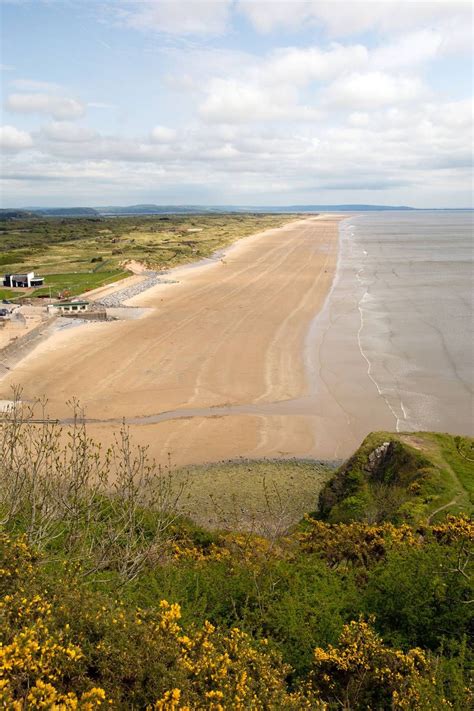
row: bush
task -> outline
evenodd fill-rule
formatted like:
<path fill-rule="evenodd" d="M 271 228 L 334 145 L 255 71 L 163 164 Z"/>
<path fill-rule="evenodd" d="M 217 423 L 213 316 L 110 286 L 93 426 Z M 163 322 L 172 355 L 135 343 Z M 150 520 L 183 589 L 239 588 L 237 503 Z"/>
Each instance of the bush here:
<path fill-rule="evenodd" d="M 72 423 L 66 434 L 55 422 L 49 421 L 41 403 L 22 404 L 18 395 L 0 429 L 0 451 L 4 454 L 0 460 L 0 520 L 7 531 L 24 533 L 27 541 L 53 558 L 58 554 L 75 560 L 83 567 L 83 573 L 91 575 L 104 571 L 116 573 L 124 579 L 132 579 L 145 567 L 155 563 L 167 548 L 172 537 L 172 527 L 180 514 L 179 501 L 183 487 L 173 487 L 171 478 L 149 462 L 145 448 L 133 449 L 126 427 L 121 429 L 112 448 L 104 452 L 99 444 L 89 438 L 76 403 L 72 402 Z M 31 426 L 28 420 L 39 418 L 44 424 Z M 60 442 L 63 438 L 68 442 L 64 447 Z"/>
<path fill-rule="evenodd" d="M 337 646 L 329 645 L 327 650 L 316 648 L 314 656 L 314 666 L 311 681 L 320 698 L 329 704 L 329 708 L 340 708 L 364 711 L 368 709 L 408 709 L 412 711 L 426 711 L 430 709 L 443 708 L 450 704 L 444 696 L 442 686 L 437 687 L 437 681 L 433 675 L 433 665 L 425 653 L 419 648 L 410 649 L 405 653 L 386 645 L 367 622 L 360 620 L 352 622 L 344 627 Z M 464 703 L 468 698 L 468 694 L 464 693 Z"/>
<path fill-rule="evenodd" d="M 0 535 L 0 706 L 16 711 L 41 708 L 90 710 L 102 706 L 165 711 L 243 709 L 413 709 L 470 708 L 469 667 L 472 661 L 466 641 L 472 619 L 471 555 L 474 525 L 467 517 L 450 517 L 435 525 L 408 525 L 352 523 L 327 524 L 308 517 L 295 531 L 266 538 L 252 533 L 205 531 L 182 517 L 171 481 L 147 463 L 145 450 L 132 450 L 126 429 L 119 434 L 116 451 L 104 453 L 87 438 L 79 419 L 73 420 L 67 446 L 59 445 L 60 431 L 48 421 L 38 426 L 27 423 L 28 406 L 17 405 L 0 428 L 0 513 L 6 533 Z"/>
<path fill-rule="evenodd" d="M 256 642 L 236 627 L 219 629 L 207 621 L 201 626 L 182 626 L 180 606 L 163 600 L 148 609 L 130 608 L 99 593 L 89 590 L 77 579 L 73 585 L 56 574 L 46 590 L 43 575 L 32 562 L 34 557 L 22 541 L 14 542 L 4 536 L 0 541 L 7 572 L 12 568 L 12 575 L 6 575 L 8 591 L 0 605 L 1 621 L 0 689 L 5 708 L 62 708 L 93 708 L 106 701 L 116 708 L 144 708 L 170 709 L 173 699 L 191 708 L 227 708 L 242 709 L 265 704 L 269 708 L 303 708 L 300 695 L 288 692 L 285 682 L 289 669 L 264 641 Z M 27 565 L 28 591 L 14 572 L 22 558 Z"/>
<path fill-rule="evenodd" d="M 345 621 L 350 619 L 356 608 L 357 591 L 352 577 L 348 575 L 343 577 L 332 572 L 315 556 L 306 556 L 292 563 L 280 562 L 275 566 L 268 592 L 268 601 L 263 600 L 264 607 L 261 612 L 263 632 L 277 644 L 285 660 L 294 668 L 296 676 L 300 677 L 307 674 L 311 666 L 315 647 L 334 643 L 338 638 Z"/>
<path fill-rule="evenodd" d="M 460 639 L 468 632 L 473 619 L 472 605 L 467 604 L 472 595 L 472 583 L 456 569 L 458 564 L 458 552 L 455 548 L 433 544 L 420 548 L 405 548 L 389 551 L 386 562 L 379 565 L 370 573 L 367 588 L 364 594 L 364 609 L 376 615 L 376 625 L 385 638 L 395 645 L 406 647 L 415 645 L 434 650 L 439 648 L 445 638 Z"/>

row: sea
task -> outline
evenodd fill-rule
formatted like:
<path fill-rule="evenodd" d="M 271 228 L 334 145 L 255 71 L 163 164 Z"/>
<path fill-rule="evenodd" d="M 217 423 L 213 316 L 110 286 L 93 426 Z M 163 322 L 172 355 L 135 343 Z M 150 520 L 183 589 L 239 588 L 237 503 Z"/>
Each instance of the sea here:
<path fill-rule="evenodd" d="M 371 403 L 378 401 L 368 429 L 390 428 L 399 431 L 432 430 L 474 435 L 473 393 L 474 375 L 474 310 L 473 211 L 391 211 L 354 215 L 341 222 L 339 262 L 336 277 L 324 310 L 313 325 L 310 352 L 318 351 L 318 371 L 313 373 L 313 392 L 324 387 L 352 419 L 357 417 L 352 406 L 359 385 L 359 400 L 365 397 L 369 420 Z M 349 387 L 351 377 L 355 382 Z"/>

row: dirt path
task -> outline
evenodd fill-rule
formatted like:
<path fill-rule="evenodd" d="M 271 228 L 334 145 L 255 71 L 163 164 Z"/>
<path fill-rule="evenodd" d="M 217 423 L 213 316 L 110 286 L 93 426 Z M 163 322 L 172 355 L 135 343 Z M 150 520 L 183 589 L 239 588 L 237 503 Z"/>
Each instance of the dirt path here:
<path fill-rule="evenodd" d="M 427 520 L 428 524 L 431 524 L 433 520 L 438 513 L 455 505 L 465 496 L 469 499 L 467 492 L 453 469 L 443 456 L 443 467 L 448 470 L 449 473 L 458 492 L 456 496 L 452 500 L 438 508 L 430 514 Z"/>
<path fill-rule="evenodd" d="M 454 497 L 452 500 L 438 508 L 434 511 L 431 513 L 427 519 L 427 523 L 429 526 L 432 522 L 435 516 L 440 512 L 450 507 L 455 505 L 458 502 L 459 496 Z"/>

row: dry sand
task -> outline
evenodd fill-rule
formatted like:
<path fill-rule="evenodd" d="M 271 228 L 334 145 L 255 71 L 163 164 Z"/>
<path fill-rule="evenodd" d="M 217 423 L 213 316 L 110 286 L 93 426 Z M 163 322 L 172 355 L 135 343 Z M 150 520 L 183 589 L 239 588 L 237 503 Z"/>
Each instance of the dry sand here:
<path fill-rule="evenodd" d="M 135 442 L 150 445 L 152 456 L 163 462 L 170 452 L 174 465 L 239 457 L 326 455 L 330 452 L 314 452 L 318 417 L 297 403 L 307 395 L 308 383 L 304 354 L 308 329 L 327 297 L 337 264 L 339 217 L 333 215 L 294 221 L 288 225 L 245 238 L 227 250 L 223 259 L 173 270 L 173 277 L 180 283 L 159 285 L 133 298 L 129 304 L 151 308 L 146 317 L 139 320 L 89 324 L 54 334 L 23 359 L 0 383 L 0 399 L 9 397 L 11 384 L 21 384 L 25 400 L 47 395 L 51 416 L 65 418 L 70 414 L 65 402 L 77 396 L 91 421 L 90 433 L 108 444 L 122 417 L 128 419 Z"/>
<path fill-rule="evenodd" d="M 0 322 L 0 350 L 11 344 L 13 341 L 21 339 L 26 335 L 46 321 L 48 317 L 45 311 L 42 307 L 35 307 L 26 305 L 24 306 L 11 308 L 11 318 Z"/>

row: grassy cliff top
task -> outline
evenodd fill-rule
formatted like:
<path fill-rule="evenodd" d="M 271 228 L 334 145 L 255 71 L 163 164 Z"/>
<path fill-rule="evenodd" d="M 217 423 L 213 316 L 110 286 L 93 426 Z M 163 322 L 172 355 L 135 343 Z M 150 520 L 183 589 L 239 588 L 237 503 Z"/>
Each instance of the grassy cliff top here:
<path fill-rule="evenodd" d="M 322 518 L 331 522 L 362 521 L 373 522 L 386 521 L 415 523 L 419 521 L 431 522 L 447 514 L 472 513 L 474 489 L 474 442 L 473 438 L 430 432 L 400 433 L 377 432 L 369 435 L 356 452 L 340 469 L 321 491 L 319 502 L 319 513 Z"/>

